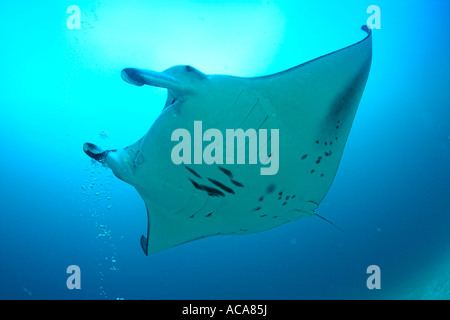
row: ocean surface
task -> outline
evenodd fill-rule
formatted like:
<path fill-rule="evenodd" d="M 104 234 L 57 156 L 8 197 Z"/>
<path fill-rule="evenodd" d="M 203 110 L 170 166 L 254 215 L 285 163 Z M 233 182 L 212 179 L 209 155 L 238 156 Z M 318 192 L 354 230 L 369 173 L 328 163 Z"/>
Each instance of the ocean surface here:
<path fill-rule="evenodd" d="M 61 1 L 25 1 L 1 3 L 0 27 L 0 299 L 450 299 L 450 287 L 450 2 L 446 0 L 418 1 L 137 1 L 97 1 L 91 0 Z M 380 7 L 379 29 L 373 29 L 373 61 L 368 81 L 334 182 L 316 212 L 339 227 L 343 232 L 318 217 L 304 218 L 261 233 L 237 236 L 217 236 L 195 241 L 147 256 L 142 251 L 138 238 L 148 230 L 145 204 L 133 187 L 116 178 L 111 171 L 90 159 L 83 151 L 83 143 L 88 141 L 106 148 L 121 148 L 135 142 L 144 135 L 161 112 L 166 99 L 166 89 L 133 86 L 121 80 L 120 73 L 124 67 L 138 67 L 161 71 L 174 65 L 189 64 L 208 74 L 226 74 L 249 77 L 266 75 L 281 71 L 355 43 L 366 36 L 360 29 L 372 14 L 366 11 L 371 4 Z M 80 266 L 80 289 L 67 289 L 67 268 L 72 265 Z M 373 264 L 379 267 L 379 289 L 369 289 L 367 268 Z M 74 28 L 72 4 L 80 9 L 80 29 Z"/>

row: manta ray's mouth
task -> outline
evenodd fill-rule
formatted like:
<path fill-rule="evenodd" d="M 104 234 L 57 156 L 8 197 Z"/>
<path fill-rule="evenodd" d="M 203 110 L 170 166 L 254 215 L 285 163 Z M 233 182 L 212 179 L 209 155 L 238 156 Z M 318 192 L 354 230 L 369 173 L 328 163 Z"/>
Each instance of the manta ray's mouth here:
<path fill-rule="evenodd" d="M 163 110 L 172 106 L 179 102 L 179 100 L 172 94 L 171 90 L 168 90 L 168 95 L 166 103 L 164 106 Z"/>

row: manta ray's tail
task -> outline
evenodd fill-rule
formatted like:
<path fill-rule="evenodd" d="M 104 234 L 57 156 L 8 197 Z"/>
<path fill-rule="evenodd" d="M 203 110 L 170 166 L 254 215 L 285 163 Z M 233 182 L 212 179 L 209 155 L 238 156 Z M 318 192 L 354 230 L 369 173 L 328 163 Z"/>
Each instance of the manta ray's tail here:
<path fill-rule="evenodd" d="M 344 230 L 343 229 L 339 227 L 335 224 L 329 220 L 314 212 L 314 215 L 329 223 L 336 228 L 341 231 L 344 232 Z"/>

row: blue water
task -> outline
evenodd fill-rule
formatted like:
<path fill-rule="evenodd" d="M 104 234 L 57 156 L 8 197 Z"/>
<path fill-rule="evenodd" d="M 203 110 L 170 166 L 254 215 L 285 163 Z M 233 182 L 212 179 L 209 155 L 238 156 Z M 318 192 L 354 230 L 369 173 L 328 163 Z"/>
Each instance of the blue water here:
<path fill-rule="evenodd" d="M 0 18 L 0 299 L 436 299 L 450 299 L 450 126 L 449 1 L 211 1 L 29 1 L 1 3 Z M 149 256 L 144 256 L 138 238 L 146 233 L 147 221 L 144 203 L 133 187 L 115 178 L 109 170 L 93 163 L 82 151 L 83 142 L 89 141 L 107 148 L 120 148 L 134 142 L 145 134 L 162 109 L 166 98 L 164 89 L 130 86 L 119 77 L 121 69 L 128 66 L 162 70 L 174 65 L 189 64 L 208 74 L 230 74 L 240 76 L 258 76 L 281 71 L 356 42 L 365 37 L 360 28 L 369 16 L 365 10 L 373 3 L 381 8 L 381 29 L 375 31 L 372 69 L 335 181 L 316 212 L 341 227 L 344 233 L 318 218 L 301 219 L 262 233 L 244 236 L 221 236 L 196 241 Z M 68 265 L 78 265 L 81 270 L 81 290 L 69 290 L 66 285 Z M 381 289 L 369 290 L 366 285 L 368 265 L 378 265 L 381 271 Z M 77 4 L 81 11 L 81 29 L 67 29 L 67 6 Z"/>

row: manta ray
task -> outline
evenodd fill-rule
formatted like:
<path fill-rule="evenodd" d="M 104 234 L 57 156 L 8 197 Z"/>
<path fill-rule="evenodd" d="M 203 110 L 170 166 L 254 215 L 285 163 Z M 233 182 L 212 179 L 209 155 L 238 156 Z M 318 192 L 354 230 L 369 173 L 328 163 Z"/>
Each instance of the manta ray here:
<path fill-rule="evenodd" d="M 145 136 L 135 143 L 122 149 L 104 150 L 91 143 L 85 143 L 83 149 L 86 154 L 111 169 L 118 178 L 134 186 L 146 205 L 148 221 L 147 234 L 140 238 L 141 246 L 146 256 L 194 240 L 217 235 L 239 235 L 261 232 L 304 217 L 319 216 L 315 211 L 328 191 L 336 174 L 353 121 L 368 78 L 372 57 L 372 38 L 370 28 L 362 26 L 367 36 L 357 43 L 281 72 L 265 76 L 248 78 L 225 75 L 207 75 L 189 65 L 178 65 L 161 72 L 137 68 L 124 68 L 121 73 L 122 80 L 137 86 L 149 85 L 168 89 L 168 95 L 164 108 Z M 175 143 L 171 138 L 174 131 L 181 127 L 193 133 L 195 121 L 202 121 L 203 129 L 214 128 L 222 132 L 233 128 L 279 130 L 279 169 L 274 175 L 260 175 L 260 166 L 252 164 L 206 163 L 174 163 L 170 157 Z M 268 140 L 258 147 L 267 147 Z"/>

